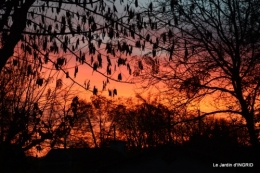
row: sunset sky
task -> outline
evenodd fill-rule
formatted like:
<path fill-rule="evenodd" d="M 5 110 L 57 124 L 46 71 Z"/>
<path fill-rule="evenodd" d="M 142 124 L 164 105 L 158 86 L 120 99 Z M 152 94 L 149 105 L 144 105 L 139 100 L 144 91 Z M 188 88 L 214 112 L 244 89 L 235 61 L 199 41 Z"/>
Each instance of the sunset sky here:
<path fill-rule="evenodd" d="M 256 0 L 205 0 L 42 0 L 0 0 L 0 155 L 0 172 L 28 167 L 27 172 L 34 172 L 45 167 L 55 172 L 54 165 L 61 168 L 60 163 L 66 163 L 64 169 L 73 168 L 67 172 L 79 167 L 71 165 L 73 150 L 84 149 L 90 151 L 100 151 L 102 155 L 106 155 L 106 150 L 121 150 L 123 163 L 140 156 L 141 160 L 147 159 L 147 166 L 151 168 L 150 151 L 154 153 L 165 164 L 176 161 L 174 148 L 180 151 L 181 162 L 185 163 L 184 155 L 191 152 L 197 157 L 199 153 L 206 153 L 210 160 L 206 161 L 202 157 L 202 162 L 212 162 L 211 158 L 227 161 L 227 158 L 251 158 L 247 151 L 257 153 L 260 149 L 260 48 L 260 3 Z M 58 150 L 62 151 L 66 155 L 58 154 L 59 160 L 53 160 L 48 164 L 48 156 L 43 159 L 37 159 Z M 110 163 L 105 159 L 100 163 L 102 169 L 94 169 L 99 172 L 108 167 L 121 166 L 121 161 Z M 82 158 L 75 154 L 83 168 Z M 70 160 L 69 165 L 64 160 Z M 174 157 L 168 161 L 170 155 Z M 92 158 L 85 154 L 88 159 Z"/>

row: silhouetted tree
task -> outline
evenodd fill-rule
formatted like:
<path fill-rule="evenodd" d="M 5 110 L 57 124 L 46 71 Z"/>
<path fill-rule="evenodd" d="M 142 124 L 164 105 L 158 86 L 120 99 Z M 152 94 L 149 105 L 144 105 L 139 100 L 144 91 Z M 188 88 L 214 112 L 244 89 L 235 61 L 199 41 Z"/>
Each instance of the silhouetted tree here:
<path fill-rule="evenodd" d="M 72 112 L 77 108 L 76 99 L 70 99 L 71 95 L 70 88 L 65 87 L 60 84 L 53 85 L 51 79 L 55 80 L 57 73 L 52 72 L 51 70 L 45 73 L 37 73 L 33 70 L 39 67 L 30 58 L 17 55 L 9 60 L 5 67 L 5 69 L 1 71 L 0 86 L 0 158 L 1 170 L 6 169 L 10 172 L 17 172 L 14 170 L 12 171 L 13 164 L 18 162 L 15 169 L 20 169 L 20 166 L 26 164 L 25 153 L 34 156 L 38 154 L 38 152 L 46 151 L 56 141 L 61 139 L 74 124 L 76 120 L 76 115 Z M 66 129 L 62 124 L 63 121 L 67 124 Z M 66 107 L 64 105 L 68 104 L 72 100 L 72 104 Z M 59 114 L 56 113 L 58 108 L 59 110 Z M 60 114 L 61 113 L 68 113 L 66 114 Z M 70 116 L 67 115 L 69 112 Z M 33 74 L 27 72 L 29 71 Z"/>
<path fill-rule="evenodd" d="M 107 146 L 107 142 L 114 139 L 114 129 L 113 125 L 115 124 L 114 121 L 113 116 L 110 115 L 110 113 L 115 111 L 114 109 L 117 105 L 115 101 L 108 99 L 103 96 L 92 96 L 91 101 L 87 101 L 79 100 L 78 110 L 75 112 L 77 115 L 77 120 L 71 130 L 68 136 L 69 143 L 73 144 L 73 147 L 76 147 L 76 144 L 81 141 L 85 143 L 91 147 L 103 147 Z"/>
<path fill-rule="evenodd" d="M 232 124 L 231 122 L 224 119 L 218 119 L 208 118 L 203 120 L 202 119 L 201 125 L 204 129 L 200 131 L 200 133 L 197 131 L 192 132 L 189 141 L 192 144 L 199 145 L 203 148 L 202 146 L 214 148 L 220 147 L 224 148 L 225 147 L 238 146 L 239 143 L 243 145 L 242 141 L 238 141 L 239 137 L 243 138 L 242 134 L 238 133 L 239 132 L 240 124 L 236 123 L 237 124 Z M 195 128 L 196 130 L 196 125 Z"/>
<path fill-rule="evenodd" d="M 143 7 L 146 12 L 148 20 L 157 25 L 157 32 L 153 31 L 153 27 L 149 28 L 149 32 L 154 32 L 153 37 L 148 39 L 156 40 L 152 52 L 154 57 L 160 53 L 167 58 L 160 60 L 161 67 L 159 71 L 154 73 L 143 74 L 143 77 L 148 77 L 153 83 L 162 82 L 174 93 L 186 98 L 182 103 L 190 104 L 196 102 L 200 102 L 202 98 L 209 97 L 214 98 L 214 102 L 217 110 L 200 115 L 203 117 L 209 115 L 218 113 L 235 114 L 244 118 L 250 139 L 251 145 L 259 145 L 259 130 L 256 129 L 256 124 L 259 123 L 259 89 L 260 85 L 259 78 L 259 67 L 260 63 L 259 59 L 260 51 L 259 47 L 260 41 L 260 22 L 259 24 L 260 5 L 259 1 L 253 0 L 244 1 L 220 0 L 208 0 L 210 1 L 196 0 L 181 1 L 175 0 L 168 1 L 160 0 L 162 1 L 151 2 L 147 7 Z M 150 71 L 155 69 L 157 60 L 151 58 L 151 55 L 146 54 L 143 60 L 145 69 Z"/>
<path fill-rule="evenodd" d="M 91 102 L 87 102 L 80 100 L 79 103 L 79 107 L 77 111 L 78 117 L 79 118 L 74 127 L 72 130 L 71 135 L 73 135 L 73 137 L 72 141 L 74 141 L 75 145 L 72 146 L 76 147 L 80 147 L 76 145 L 81 142 L 81 141 L 85 143 L 89 146 L 92 147 L 90 146 L 98 147 L 97 139 L 97 135 L 95 132 L 96 123 L 95 123 L 97 120 L 96 116 L 94 113 L 94 108 Z"/>
<path fill-rule="evenodd" d="M 162 144 L 167 144 L 171 140 L 169 140 L 172 136 L 169 137 L 169 115 L 172 114 L 168 108 L 161 104 L 153 104 L 148 102 L 140 96 L 138 97 L 142 99 L 142 103 L 138 104 L 134 103 L 130 104 L 129 100 L 126 104 L 119 104 L 114 108 L 110 114 L 113 118 L 114 123 L 119 134 L 119 136 L 128 142 L 129 147 L 135 147 L 139 148 L 148 147 L 155 147 Z"/>
<path fill-rule="evenodd" d="M 17 58 L 10 62 L 10 63 L 6 65 L 6 69 L 1 72 L 1 97 L 0 95 L 1 101 L 0 107 L 1 111 L 0 115 L 1 121 L 1 145 L 7 147 L 7 148 L 13 145 L 19 148 L 25 147 L 31 143 L 30 140 L 35 137 L 36 128 L 39 124 L 42 118 L 43 111 L 39 105 L 39 103 L 44 97 L 43 92 L 46 91 L 48 86 L 47 83 L 43 84 L 39 80 L 43 81 L 45 76 L 42 76 L 30 75 L 27 74 L 27 68 L 23 67 L 29 66 L 31 69 L 36 68 L 33 64 L 27 61 L 18 62 Z M 14 61 L 17 61 L 15 67 L 9 64 Z M 41 85 L 41 88 L 38 87 Z"/>
<path fill-rule="evenodd" d="M 135 42 L 136 37 L 140 36 L 143 25 L 138 9 L 138 4 L 133 4 L 129 1 L 120 0 L 120 2 L 99 0 L 96 1 L 78 0 L 73 1 L 69 0 L 61 1 L 63 0 L 30 0 L 26 1 L 22 0 L 11 0 L 9 1 L 2 1 L 0 4 L 1 17 L 0 24 L 1 45 L 0 50 L 0 70 L 2 70 L 8 59 L 14 55 L 16 50 L 21 51 L 28 55 L 34 57 L 34 62 L 41 66 L 36 70 L 41 72 L 42 66 L 48 66 L 50 62 L 56 70 L 59 70 L 66 75 L 66 78 L 73 80 L 81 70 L 81 66 L 87 66 L 91 71 L 99 73 L 105 77 L 103 84 L 103 89 L 110 80 L 131 83 L 129 78 L 134 70 L 127 59 L 133 52 L 133 47 L 141 48 Z M 98 91 L 96 85 L 90 88 L 89 83 L 84 86 L 78 83 L 81 86 L 97 95 Z M 67 62 L 76 62 L 75 67 L 66 68 Z M 122 66 L 126 66 L 128 73 L 124 74 L 119 70 Z M 68 70 L 71 68 L 75 70 Z"/>

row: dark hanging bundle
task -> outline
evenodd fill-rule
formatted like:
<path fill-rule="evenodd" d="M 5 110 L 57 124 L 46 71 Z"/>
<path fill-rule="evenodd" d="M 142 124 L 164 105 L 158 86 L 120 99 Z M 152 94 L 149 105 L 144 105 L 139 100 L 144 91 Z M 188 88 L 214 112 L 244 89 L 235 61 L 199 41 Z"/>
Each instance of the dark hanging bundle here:
<path fill-rule="evenodd" d="M 111 75 L 111 69 L 109 65 L 107 67 L 107 75 Z"/>
<path fill-rule="evenodd" d="M 90 84 L 90 79 L 86 85 L 86 89 L 89 90 Z"/>
<path fill-rule="evenodd" d="M 188 50 L 189 49 L 185 48 L 184 59 L 186 62 L 188 58 Z"/>
<path fill-rule="evenodd" d="M 93 95 L 97 95 L 98 91 L 98 90 L 94 85 L 93 91 Z"/>
<path fill-rule="evenodd" d="M 174 50 L 174 42 L 173 42 L 171 47 L 169 51 L 170 53 L 169 57 L 169 61 L 173 60 L 172 59 L 173 54 Z"/>
<path fill-rule="evenodd" d="M 74 78 L 76 78 L 76 74 L 78 73 L 78 66 L 75 66 L 74 74 Z"/>
<path fill-rule="evenodd" d="M 117 95 L 117 90 L 115 88 L 113 91 L 113 95 Z"/>
<path fill-rule="evenodd" d="M 13 61 L 13 65 L 16 66 L 17 66 L 18 62 L 18 60 L 14 59 Z"/>
<path fill-rule="evenodd" d="M 62 79 L 58 79 L 57 81 L 56 79 L 56 85 L 57 89 L 60 89 L 62 86 Z"/>
<path fill-rule="evenodd" d="M 137 43 L 134 45 L 138 48 L 141 48 L 141 45 L 139 40 L 135 42 Z"/>
<path fill-rule="evenodd" d="M 162 36 L 162 38 L 165 45 L 166 39 L 166 33 L 163 33 Z"/>
<path fill-rule="evenodd" d="M 85 55 L 84 53 L 81 57 L 81 64 L 84 64 L 85 60 Z"/>
<path fill-rule="evenodd" d="M 114 12 L 118 12 L 115 5 L 113 5 L 113 8 Z"/>
<path fill-rule="evenodd" d="M 39 78 L 36 80 L 36 84 L 40 86 L 42 86 L 43 82 L 43 78 Z"/>
<path fill-rule="evenodd" d="M 102 59 L 101 54 L 99 54 L 97 55 L 98 63 L 99 63 L 98 66 L 102 68 Z"/>
<path fill-rule="evenodd" d="M 169 41 L 173 36 L 173 34 L 171 30 L 169 30 L 168 33 Z"/>
<path fill-rule="evenodd" d="M 107 83 L 104 81 L 103 82 L 103 86 L 102 90 L 103 92 L 106 88 Z"/>
<path fill-rule="evenodd" d="M 32 67 L 33 66 L 29 65 L 27 67 L 27 74 L 28 76 L 33 73 L 32 71 Z"/>
<path fill-rule="evenodd" d="M 111 61 L 108 55 L 107 58 L 108 66 L 109 66 L 113 65 L 111 63 Z"/>
<path fill-rule="evenodd" d="M 178 24 L 178 20 L 177 16 L 174 16 L 174 22 L 177 27 Z"/>
<path fill-rule="evenodd" d="M 62 66 L 64 64 L 65 60 L 65 58 L 61 57 L 57 59 L 57 64 L 58 66 Z"/>
<path fill-rule="evenodd" d="M 130 76 L 132 73 L 132 69 L 131 69 L 129 64 L 127 64 L 127 68 Z"/>
<path fill-rule="evenodd" d="M 98 65 L 99 65 L 96 61 L 93 66 L 93 71 L 97 71 Z"/>
<path fill-rule="evenodd" d="M 154 48 L 152 51 L 153 57 L 157 56 L 156 55 L 156 50 Z"/>
<path fill-rule="evenodd" d="M 118 75 L 118 80 L 121 81 L 122 80 L 122 76 L 120 72 Z"/>
<path fill-rule="evenodd" d="M 149 6 L 149 9 L 152 13 L 153 7 L 152 1 Z"/>
<path fill-rule="evenodd" d="M 150 35 L 148 33 L 146 36 L 146 39 L 145 39 L 148 43 L 150 40 Z"/>
<path fill-rule="evenodd" d="M 93 64 L 94 60 L 93 56 L 91 56 L 91 66 Z"/>
<path fill-rule="evenodd" d="M 47 52 L 44 57 L 44 61 L 46 65 L 47 64 L 49 59 L 49 53 Z"/>
<path fill-rule="evenodd" d="M 184 50 L 185 48 L 184 56 L 184 60 L 187 61 L 188 57 L 188 52 L 187 43 L 185 39 L 184 44 Z"/>
<path fill-rule="evenodd" d="M 140 70 L 143 70 L 143 65 L 141 60 L 139 61 L 138 62 L 138 66 Z"/>

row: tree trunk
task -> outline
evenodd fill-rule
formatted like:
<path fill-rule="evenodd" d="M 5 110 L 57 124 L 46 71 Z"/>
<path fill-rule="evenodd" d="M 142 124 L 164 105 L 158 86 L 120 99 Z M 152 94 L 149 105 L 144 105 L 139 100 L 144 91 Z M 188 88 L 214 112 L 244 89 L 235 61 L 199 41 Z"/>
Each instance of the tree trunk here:
<path fill-rule="evenodd" d="M 96 149 L 98 146 L 96 140 L 96 139 L 93 128 L 89 115 L 87 115 L 87 119 L 89 124 L 89 126 L 92 136 L 95 147 Z"/>
<path fill-rule="evenodd" d="M 18 8 L 14 11 L 13 18 L 13 23 L 10 29 L 10 32 L 3 44 L 2 48 L 0 50 L 0 71 L 2 71 L 2 70 L 9 58 L 13 55 L 14 49 L 17 44 L 20 40 L 22 33 L 24 30 L 26 26 L 27 16 L 28 11 L 31 6 L 35 1 L 36 0 L 28 0 L 19 8 Z"/>
<path fill-rule="evenodd" d="M 246 124 L 248 131 L 250 139 L 250 142 L 253 147 L 256 147 L 259 143 L 258 138 L 256 134 L 254 123 L 253 119 L 253 115 L 252 114 L 248 114 L 248 116 L 246 116 Z"/>
<path fill-rule="evenodd" d="M 256 134 L 255 127 L 254 118 L 254 114 L 252 111 L 250 114 L 250 111 L 246 102 L 247 101 L 243 99 L 243 94 L 241 85 L 241 81 L 240 77 L 237 77 L 237 79 L 239 79 L 236 83 L 238 84 L 237 91 L 238 99 L 240 103 L 242 110 L 242 115 L 245 119 L 246 120 L 246 124 L 248 132 L 250 139 L 250 144 L 254 147 L 255 147 L 259 144 L 258 137 Z M 234 87 L 235 89 L 237 88 L 235 87 Z"/>

